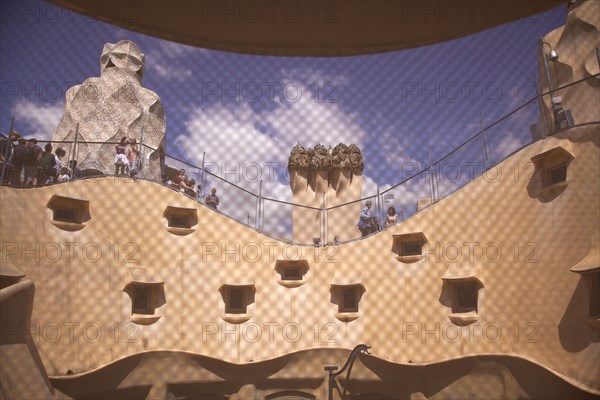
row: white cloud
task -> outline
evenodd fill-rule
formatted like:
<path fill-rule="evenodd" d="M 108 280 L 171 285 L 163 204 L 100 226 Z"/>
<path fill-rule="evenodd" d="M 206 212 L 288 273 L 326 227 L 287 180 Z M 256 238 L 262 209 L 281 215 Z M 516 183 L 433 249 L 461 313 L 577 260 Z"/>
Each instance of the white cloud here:
<path fill-rule="evenodd" d="M 277 106 L 262 115 L 262 121 L 266 123 L 276 131 L 281 142 L 288 152 L 300 139 L 304 146 L 312 146 L 318 143 L 328 146 L 334 146 L 339 143 L 349 144 L 353 143 L 362 148 L 363 141 L 367 136 L 367 132 L 359 125 L 357 112 L 346 112 L 338 103 L 327 103 L 313 99 L 313 94 L 310 88 L 297 82 L 284 80 L 284 85 L 290 82 L 293 86 L 288 87 L 288 93 L 277 98 Z"/>
<path fill-rule="evenodd" d="M 39 140 L 51 140 L 58 124 L 63 114 L 64 106 L 62 102 L 53 104 L 42 104 L 31 102 L 17 102 L 12 109 L 12 113 L 19 125 L 24 123 L 27 128 L 25 132 L 20 132 L 25 138 L 35 138 Z"/>
<path fill-rule="evenodd" d="M 410 144 L 409 141 L 413 139 L 407 134 L 400 136 L 393 125 L 383 130 L 377 139 L 380 147 L 383 158 L 387 164 L 399 172 L 403 172 L 403 167 L 409 164 L 412 166 L 416 166 L 417 170 L 420 169 L 420 163 L 415 159 L 406 154 L 406 149 L 408 149 Z"/>
<path fill-rule="evenodd" d="M 186 123 L 187 133 L 178 136 L 175 140 L 176 145 L 182 146 L 188 157 L 196 163 L 201 163 L 203 151 L 206 153 L 206 160 L 216 164 L 219 170 L 231 169 L 236 165 L 245 166 L 251 163 L 277 162 L 283 164 L 287 162 L 287 151 L 277 139 L 261 132 L 255 127 L 259 117 L 246 103 L 237 108 L 232 108 L 219 104 L 208 107 L 197 107 L 192 110 L 190 118 Z"/>
<path fill-rule="evenodd" d="M 526 144 L 525 140 L 512 132 L 507 132 L 504 135 L 494 147 L 492 150 L 493 154 L 493 159 L 497 161 L 501 160 L 516 150 L 520 148 Z"/>
<path fill-rule="evenodd" d="M 176 58 L 195 51 L 197 50 L 196 48 L 174 42 L 163 40 L 159 40 L 159 49 L 161 53 L 168 57 L 172 58 Z"/>
<path fill-rule="evenodd" d="M 261 132 L 255 127 L 259 117 L 247 104 L 236 108 L 230 108 L 220 104 L 208 107 L 197 107 L 192 110 L 190 118 L 186 123 L 187 133 L 175 137 L 175 143 L 182 148 L 189 160 L 196 165 L 201 166 L 204 151 L 206 155 L 206 170 L 214 173 L 218 178 L 208 176 L 205 184 L 206 192 L 214 186 L 221 200 L 220 211 L 241 222 L 248 223 L 248 214 L 252 227 L 256 222 L 256 197 L 223 182 L 219 178 L 223 178 L 255 194 L 259 193 L 260 180 L 263 180 L 263 196 L 285 201 L 291 201 L 291 191 L 285 179 L 285 170 L 287 163 L 287 152 L 277 139 Z M 272 204 L 268 203 L 269 212 L 273 212 Z M 285 210 L 278 210 L 277 213 L 285 213 Z M 286 232 L 276 232 L 281 235 Z"/>
<path fill-rule="evenodd" d="M 184 80 L 192 75 L 192 71 L 190 69 L 179 66 L 169 62 L 163 59 L 156 53 L 151 53 L 150 57 L 146 57 L 146 64 L 150 70 L 155 72 L 158 76 L 162 78 L 175 79 L 180 81 Z"/>
<path fill-rule="evenodd" d="M 276 98 L 274 107 L 261 111 L 255 110 L 247 103 L 243 102 L 228 106 L 219 103 L 209 106 L 192 108 L 190 119 L 186 123 L 187 133 L 178 136 L 175 140 L 183 149 L 188 159 L 199 165 L 202 161 L 202 153 L 206 151 L 206 160 L 217 164 L 218 170 L 223 175 L 225 170 L 230 171 L 239 167 L 243 176 L 245 167 L 251 174 L 258 164 L 263 181 L 266 195 L 281 197 L 283 188 L 276 186 L 277 182 L 283 183 L 288 191 L 288 183 L 285 179 L 287 160 L 292 147 L 300 140 L 304 146 L 311 146 L 317 143 L 334 146 L 340 142 L 348 144 L 354 143 L 361 147 L 367 134 L 357 122 L 357 114 L 345 112 L 338 104 L 314 102 L 307 86 L 299 86 L 302 93 L 296 102 L 288 102 L 280 96 Z M 272 169 L 276 169 L 277 179 L 272 179 Z M 240 185 L 249 184 L 247 179 L 242 179 Z M 229 174 L 227 179 L 232 180 L 233 174 Z"/>
<path fill-rule="evenodd" d="M 190 53 L 195 51 L 199 51 L 204 55 L 208 55 L 207 51 L 203 49 L 197 49 L 193 47 L 169 41 L 160 40 L 157 47 L 153 48 L 146 54 L 145 65 L 151 71 L 156 73 L 159 77 L 167 79 L 173 79 L 182 81 L 188 78 L 193 74 L 191 69 L 181 66 L 179 60 Z"/>
<path fill-rule="evenodd" d="M 265 110 L 257 110 L 244 102 L 228 105 L 219 103 L 205 107 L 198 106 L 191 109 L 190 117 L 186 124 L 186 133 L 177 136 L 175 141 L 182 149 L 188 159 L 197 165 L 201 165 L 204 151 L 206 155 L 207 168 L 213 170 L 217 176 L 222 177 L 258 195 L 259 179 L 263 180 L 262 196 L 284 201 L 291 201 L 292 196 L 287 173 L 287 162 L 291 149 L 300 140 L 304 146 L 311 146 L 317 143 L 334 146 L 339 143 L 354 143 L 361 147 L 367 134 L 357 121 L 358 114 L 345 112 L 338 104 L 314 102 L 309 87 L 295 81 L 301 93 L 296 102 L 287 102 L 283 94 L 276 97 L 273 106 Z M 220 211 L 246 224 L 250 215 L 250 225 L 254 226 L 256 219 L 256 198 L 212 176 L 207 183 L 207 188 L 216 187 L 221 201 Z M 264 230 L 291 239 L 291 206 L 271 201 L 264 201 Z M 367 188 L 371 181 L 367 177 Z"/>

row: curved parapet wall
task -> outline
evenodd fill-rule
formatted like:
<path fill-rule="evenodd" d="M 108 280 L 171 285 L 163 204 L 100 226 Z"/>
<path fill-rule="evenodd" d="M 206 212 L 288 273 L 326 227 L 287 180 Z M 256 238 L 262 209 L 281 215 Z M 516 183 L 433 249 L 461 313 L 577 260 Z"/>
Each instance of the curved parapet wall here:
<path fill-rule="evenodd" d="M 450 359 L 494 353 L 526 358 L 597 394 L 600 390 L 599 364 L 600 338 L 593 307 L 594 278 L 598 272 L 597 247 L 600 242 L 600 170 L 600 126 L 578 127 L 530 145 L 456 192 L 409 219 L 375 236 L 336 247 L 295 247 L 274 241 L 169 189 L 151 182 L 104 178 L 25 190 L 1 187 L 0 232 L 3 238 L 1 256 L 36 282 L 31 333 L 50 376 L 83 373 L 136 353 L 166 349 L 201 354 L 212 358 L 249 365 L 302 350 L 318 348 L 331 356 L 325 364 L 340 364 L 335 348 L 352 348 L 358 343 L 368 343 L 375 356 L 397 363 L 436 363 Z M 65 229 L 53 219 L 79 216 L 84 210 L 88 215 L 80 230 Z M 55 210 L 48 208 L 51 198 L 71 199 Z M 181 210 L 168 220 L 165 210 Z M 535 384 L 518 378 L 520 388 Z M 382 380 L 398 379 L 382 372 Z M 185 236 L 171 232 L 187 228 Z"/>
<path fill-rule="evenodd" d="M 0 397 L 4 399 L 39 399 L 68 398 L 61 393 L 54 390 L 49 380 L 31 334 L 31 319 L 35 289 L 33 282 L 29 278 L 0 288 L 0 324 L 1 328 L 0 343 L 0 391 Z M 2 272 L 2 278 L 7 278 L 6 271 L 3 267 Z"/>
<path fill-rule="evenodd" d="M 323 365 L 342 365 L 349 355 L 349 350 L 320 348 L 301 351 L 257 363 L 235 364 L 200 355 L 180 352 L 156 351 L 132 355 L 96 370 L 76 376 L 52 378 L 53 386 L 74 398 L 148 398 L 271 399 L 294 394 L 295 398 L 326 399 L 328 394 L 328 381 Z M 467 357 L 429 364 L 400 364 L 372 356 L 361 355 L 354 364 L 347 392 L 357 399 L 438 398 L 503 398 L 561 398 L 591 399 L 597 397 L 530 360 L 508 355 L 487 355 Z M 338 387 L 343 388 L 346 383 L 344 374 L 338 381 Z"/>

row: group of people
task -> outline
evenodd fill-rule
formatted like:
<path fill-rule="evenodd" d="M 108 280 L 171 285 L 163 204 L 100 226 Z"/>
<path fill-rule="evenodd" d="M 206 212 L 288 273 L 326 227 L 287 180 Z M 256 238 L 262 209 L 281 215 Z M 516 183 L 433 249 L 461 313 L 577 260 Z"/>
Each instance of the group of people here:
<path fill-rule="evenodd" d="M 45 185 L 51 183 L 62 182 L 81 177 L 81 172 L 77 167 L 76 160 L 70 160 L 68 164 L 64 163 L 63 159 L 66 155 L 66 151 L 59 146 L 53 154 L 53 148 L 51 143 L 47 143 L 43 150 L 37 143 L 35 138 L 26 140 L 18 132 L 12 131 L 8 138 L 0 140 L 0 167 L 3 174 L 2 183 L 17 187 L 29 187 Z"/>
<path fill-rule="evenodd" d="M 11 186 L 26 187 L 40 186 L 51 183 L 64 182 L 83 177 L 76 160 L 69 160 L 68 165 L 63 165 L 63 159 L 66 155 L 66 151 L 60 147 L 53 153 L 52 143 L 47 143 L 42 151 L 35 138 L 27 140 L 14 130 L 7 139 L 0 140 L 0 169 L 3 173 L 2 182 Z M 141 169 L 140 150 L 135 138 L 129 140 L 124 136 L 115 147 L 115 175 L 126 174 L 135 177 Z M 177 175 L 163 178 L 163 183 L 172 188 L 182 192 L 216 210 L 219 205 L 219 198 L 216 194 L 216 188 L 211 188 L 211 195 L 203 195 L 201 185 L 196 186 L 195 180 L 187 176 L 184 169 L 180 169 Z M 368 200 L 361 212 L 357 225 L 363 237 L 380 230 L 379 218 L 371 211 L 372 201 Z M 390 227 L 398 222 L 398 216 L 394 207 L 389 207 L 383 228 Z"/>
<path fill-rule="evenodd" d="M 130 175 L 134 179 L 141 170 L 141 164 L 140 149 L 135 138 L 129 139 L 122 137 L 119 143 L 115 147 L 116 152 L 114 161 L 115 167 L 115 175 Z"/>
<path fill-rule="evenodd" d="M 220 202 L 219 198 L 216 194 L 216 188 L 211 188 L 211 194 L 206 196 L 203 194 L 202 185 L 199 184 L 196 189 L 196 183 L 194 179 L 187 176 L 184 169 L 180 169 L 177 175 L 163 177 L 163 183 L 171 188 L 175 190 L 180 191 L 213 209 L 217 210 Z"/>
<path fill-rule="evenodd" d="M 380 230 L 380 226 L 378 217 L 371 212 L 372 205 L 372 201 L 368 200 L 362 210 L 359 219 L 357 223 L 358 228 L 361 232 L 362 237 L 363 237 L 376 232 Z M 383 227 L 384 229 L 394 225 L 398 222 L 398 216 L 394 207 L 389 207 L 387 213 L 386 219 L 385 219 Z"/>

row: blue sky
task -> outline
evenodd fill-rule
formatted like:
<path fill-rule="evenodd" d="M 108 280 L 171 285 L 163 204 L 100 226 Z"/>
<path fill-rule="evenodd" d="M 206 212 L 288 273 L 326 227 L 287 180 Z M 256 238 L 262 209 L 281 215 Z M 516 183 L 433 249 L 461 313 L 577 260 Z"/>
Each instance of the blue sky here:
<path fill-rule="evenodd" d="M 334 146 L 339 142 L 356 143 L 363 151 L 365 159 L 365 183 L 363 194 L 372 193 L 376 183 L 385 188 L 400 181 L 400 165 L 407 162 L 426 163 L 429 146 L 434 161 L 479 131 L 479 113 L 488 124 L 532 97 L 532 76 L 537 73 L 537 42 L 539 37 L 564 24 L 567 10 L 563 7 L 459 39 L 419 48 L 373 55 L 329 58 L 273 57 L 237 54 L 190 47 L 165 41 L 105 24 L 43 2 L 26 1 L 28 12 L 3 13 L 0 28 L 0 77 L 2 84 L 2 102 L 0 112 L 0 131 L 8 131 L 11 116 L 15 116 L 15 128 L 23 133 L 40 138 L 50 138 L 62 114 L 64 94 L 69 87 L 99 74 L 99 58 L 104 43 L 127 39 L 134 41 L 147 56 L 143 85 L 161 96 L 167 121 L 167 153 L 200 165 L 203 151 L 208 161 L 229 168 L 237 162 L 240 166 L 257 163 L 263 167 L 262 174 L 266 177 L 265 163 L 280 163 L 278 179 L 265 183 L 267 193 L 284 199 L 290 193 L 283 172 L 291 147 L 298 142 L 309 146 L 317 142 Z M 242 172 L 240 185 L 256 190 L 256 182 L 245 182 Z"/>

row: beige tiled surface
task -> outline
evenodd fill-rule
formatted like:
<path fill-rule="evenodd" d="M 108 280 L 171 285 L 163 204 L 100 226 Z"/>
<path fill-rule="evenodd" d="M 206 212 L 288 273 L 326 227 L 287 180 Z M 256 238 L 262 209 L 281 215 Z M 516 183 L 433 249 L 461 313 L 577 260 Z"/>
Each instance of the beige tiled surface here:
<path fill-rule="evenodd" d="M 305 285 L 291 289 L 279 285 L 274 261 L 285 256 L 285 246 L 250 230 L 170 190 L 153 183 L 107 178 L 28 190 L 1 188 L 2 255 L 37 284 L 32 323 L 40 354 L 50 375 L 87 371 L 120 358 L 146 350 L 182 350 L 240 363 L 263 360 L 297 350 L 321 347 L 351 347 L 367 342 L 376 356 L 400 363 L 434 362 L 470 354 L 498 353 L 522 355 L 587 386 L 599 388 L 599 334 L 585 323 L 587 294 L 578 274 L 569 271 L 599 240 L 599 176 L 598 127 L 586 127 L 538 142 L 500 164 L 503 178 L 493 184 L 481 178 L 400 225 L 368 239 L 328 249 L 300 248 L 310 267 Z M 449 307 L 444 304 L 442 276 L 456 263 L 448 252 L 452 242 L 461 245 L 463 256 L 461 263 L 468 262 L 466 242 L 475 242 L 473 263 L 478 266 L 484 286 L 479 295 L 479 322 L 458 328 L 448 320 Z M 529 195 L 527 182 L 516 182 L 509 168 L 516 165 L 523 172 L 530 157 L 557 146 L 563 146 L 576 157 L 569 167 L 569 187 L 554 200 L 545 203 Z M 132 278 L 130 267 L 158 270 L 165 286 L 166 304 L 159 309 L 162 318 L 150 326 L 137 325 L 130 322 L 131 301 L 122 289 Z M 237 274 L 253 279 L 257 291 L 251 320 L 238 326 L 223 322 L 220 285 Z M 330 285 L 336 274 L 349 274 L 360 270 L 365 291 L 359 306 L 360 318 L 346 324 L 336 319 L 337 306 L 330 302 Z M 45 205 L 54 194 L 90 201 L 91 220 L 78 232 L 65 232 L 52 225 Z M 397 261 L 391 250 L 393 234 L 425 232 L 430 253 L 424 260 L 407 265 Z M 175 236 L 165 230 L 162 214 L 167 206 L 198 208 L 199 223 L 195 232 L 186 236 Z M 247 261 L 250 244 L 263 250 L 260 258 Z M 533 250 L 536 262 L 524 263 L 523 258 Z M 499 260 L 492 262 L 496 247 L 503 251 Z M 487 259 L 481 250 L 489 247 Z"/>

